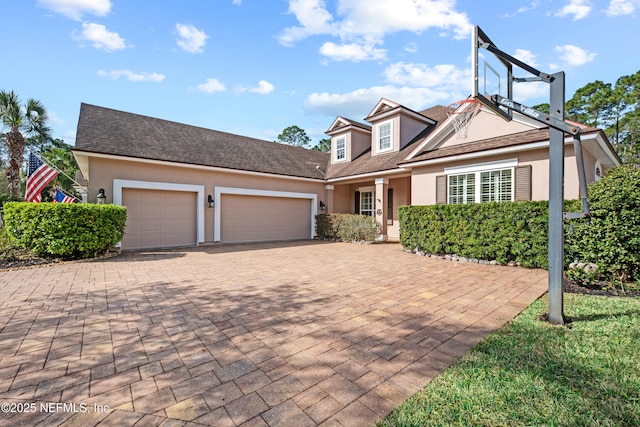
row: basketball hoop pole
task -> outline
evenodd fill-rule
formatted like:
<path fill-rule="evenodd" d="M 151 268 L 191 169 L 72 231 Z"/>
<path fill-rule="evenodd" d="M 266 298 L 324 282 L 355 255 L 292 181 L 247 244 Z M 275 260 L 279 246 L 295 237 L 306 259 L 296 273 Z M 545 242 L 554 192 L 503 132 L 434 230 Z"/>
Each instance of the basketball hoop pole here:
<path fill-rule="evenodd" d="M 565 324 L 563 308 L 564 233 L 563 207 L 564 199 L 564 132 L 553 127 L 549 127 L 549 190 L 548 235 L 548 321 L 553 324 Z M 563 71 L 553 74 L 554 78 L 550 83 L 550 117 L 564 121 L 565 85 L 565 76 Z"/>

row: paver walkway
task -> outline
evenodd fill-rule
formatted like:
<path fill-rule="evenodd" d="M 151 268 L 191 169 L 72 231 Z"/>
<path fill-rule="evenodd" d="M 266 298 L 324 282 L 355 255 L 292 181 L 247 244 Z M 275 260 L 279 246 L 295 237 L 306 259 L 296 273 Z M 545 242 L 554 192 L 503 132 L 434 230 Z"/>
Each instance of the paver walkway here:
<path fill-rule="evenodd" d="M 435 260 L 403 252 L 398 244 L 370 245 L 318 242 L 217 246 L 169 251 L 126 253 L 110 259 L 0 272 L 0 425 L 127 426 L 185 425 L 238 426 L 369 426 L 425 385 L 486 335 L 503 325 L 546 291 L 546 271 Z"/>

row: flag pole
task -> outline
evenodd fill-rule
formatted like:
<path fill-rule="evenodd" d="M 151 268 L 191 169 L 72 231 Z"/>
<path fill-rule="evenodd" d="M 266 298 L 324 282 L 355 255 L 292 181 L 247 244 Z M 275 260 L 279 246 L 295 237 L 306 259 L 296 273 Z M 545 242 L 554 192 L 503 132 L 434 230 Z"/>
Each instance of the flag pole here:
<path fill-rule="evenodd" d="M 30 150 L 42 161 L 50 167 L 66 177 L 73 182 L 77 186 L 87 190 L 86 186 L 79 183 L 68 175 L 63 171 L 52 164 L 50 160 L 43 156 L 42 152 L 36 149 Z M 68 195 L 81 202 L 81 200 L 74 196 L 67 194 Z"/>

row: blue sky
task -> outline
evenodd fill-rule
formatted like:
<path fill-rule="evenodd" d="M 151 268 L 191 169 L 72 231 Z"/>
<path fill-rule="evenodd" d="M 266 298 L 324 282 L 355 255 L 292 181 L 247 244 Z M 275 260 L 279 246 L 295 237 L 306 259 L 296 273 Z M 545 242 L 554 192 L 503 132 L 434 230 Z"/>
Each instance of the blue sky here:
<path fill-rule="evenodd" d="M 3 2 L 0 36 L 3 41 L 0 89 L 17 91 L 22 98 L 38 98 L 48 108 L 54 135 L 73 145 L 81 102 L 273 141 L 286 126 L 296 125 L 306 130 L 315 146 L 338 114 L 361 122 L 382 96 L 416 110 L 464 99 L 471 93 L 470 66 L 470 37 L 472 25 L 479 25 L 499 48 L 546 72 L 565 71 L 567 98 L 583 85 L 596 80 L 614 83 L 618 77 L 640 71 L 640 58 L 634 46 L 640 38 L 640 0 L 464 0 L 183 0 L 179 1 L 117 0 L 24 0 Z M 548 101 L 548 88 L 532 84 L 518 89 L 517 100 L 529 106 Z"/>

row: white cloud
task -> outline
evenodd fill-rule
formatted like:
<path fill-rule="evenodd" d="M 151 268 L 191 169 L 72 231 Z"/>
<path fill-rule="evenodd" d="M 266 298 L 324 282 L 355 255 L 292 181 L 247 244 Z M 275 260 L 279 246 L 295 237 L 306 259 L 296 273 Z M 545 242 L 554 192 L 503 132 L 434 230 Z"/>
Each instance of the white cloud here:
<path fill-rule="evenodd" d="M 125 40 L 116 33 L 108 31 L 104 25 L 92 23 L 82 23 L 82 31 L 79 33 L 75 32 L 71 35 L 76 40 L 82 42 L 89 42 L 94 48 L 102 50 L 111 51 L 121 50 L 126 48 Z"/>
<path fill-rule="evenodd" d="M 578 66 L 583 65 L 594 60 L 597 55 L 596 53 L 589 52 L 583 49 L 573 45 L 564 45 L 562 46 L 556 46 L 554 50 L 560 55 L 560 57 L 564 63 L 570 66 Z"/>
<path fill-rule="evenodd" d="M 56 125 L 56 127 L 58 127 L 64 125 L 65 123 L 64 119 L 61 118 L 55 111 L 49 110 L 47 112 L 47 121 L 51 124 Z"/>
<path fill-rule="evenodd" d="M 336 61 L 351 61 L 358 62 L 364 60 L 376 60 L 385 59 L 386 55 L 386 49 L 376 49 L 373 44 L 366 45 L 362 45 L 355 43 L 340 44 L 340 45 L 330 42 L 325 42 L 319 50 L 322 55 L 327 57 Z"/>
<path fill-rule="evenodd" d="M 410 53 L 414 53 L 418 52 L 419 48 L 417 43 L 413 42 L 411 42 L 407 44 L 404 49 L 405 51 Z"/>
<path fill-rule="evenodd" d="M 242 1 L 243 0 L 234 0 L 231 2 L 235 5 L 241 5 Z"/>
<path fill-rule="evenodd" d="M 538 64 L 536 59 L 536 55 L 531 52 L 531 51 L 523 49 L 516 49 L 516 51 L 514 55 L 513 56 L 523 62 L 535 68 Z"/>
<path fill-rule="evenodd" d="M 75 20 L 80 20 L 85 13 L 86 13 L 98 16 L 105 16 L 110 12 L 112 4 L 110 0 L 38 0 L 38 4 L 39 6 L 61 14 Z"/>
<path fill-rule="evenodd" d="M 296 27 L 287 27 L 279 37 L 280 43 L 284 45 L 291 45 L 295 42 L 310 36 L 322 34 L 337 34 L 339 30 L 332 22 L 333 18 L 331 14 L 327 11 L 323 0 L 290 0 L 288 13 L 294 14 L 301 25 Z"/>
<path fill-rule="evenodd" d="M 398 87 L 389 85 L 358 89 L 351 92 L 342 94 L 334 93 L 314 93 L 308 96 L 304 103 L 305 109 L 311 112 L 335 116 L 340 115 L 349 117 L 357 120 L 362 119 L 381 98 L 386 98 L 392 100 L 415 110 L 429 107 L 439 103 L 447 105 L 457 99 L 464 99 L 469 93 L 458 93 L 445 90 L 426 88 L 418 88 L 406 86 Z"/>
<path fill-rule="evenodd" d="M 127 78 L 130 82 L 140 82 L 144 81 L 155 82 L 161 82 L 165 79 L 165 75 L 153 72 L 153 73 L 144 72 L 136 73 L 126 69 L 124 70 L 116 70 L 108 71 L 100 70 L 96 73 L 100 76 L 109 78 L 115 80 L 121 77 Z"/>
<path fill-rule="evenodd" d="M 470 69 L 461 70 L 454 65 L 448 64 L 441 64 L 431 67 L 425 64 L 419 64 L 399 62 L 387 67 L 384 72 L 386 79 L 389 83 L 401 85 L 408 85 L 418 87 L 436 87 L 443 89 L 458 91 L 469 90 L 471 82 L 471 74 Z"/>
<path fill-rule="evenodd" d="M 526 103 L 527 100 L 531 100 L 546 99 L 548 103 L 549 93 L 549 85 L 544 82 L 524 82 L 520 83 L 516 82 L 513 86 L 513 99 L 518 102 L 522 103 Z"/>
<path fill-rule="evenodd" d="M 567 16 L 573 16 L 573 21 L 579 20 L 585 18 L 591 13 L 592 7 L 588 0 L 570 0 L 570 2 L 558 12 L 557 11 L 556 16 L 562 17 Z"/>
<path fill-rule="evenodd" d="M 236 88 L 240 92 L 247 92 L 256 93 L 261 95 L 265 95 L 271 93 L 275 89 L 274 85 L 269 82 L 264 80 L 260 80 L 257 87 L 249 88 L 241 85 Z"/>
<path fill-rule="evenodd" d="M 191 53 L 202 53 L 208 37 L 204 31 L 199 30 L 194 26 L 177 23 L 176 28 L 178 35 L 177 45 L 185 51 Z"/>
<path fill-rule="evenodd" d="M 536 9 L 540 4 L 540 1 L 536 0 L 537 1 L 532 1 L 530 5 L 520 7 L 517 11 L 517 13 L 524 13 L 528 11 Z"/>
<path fill-rule="evenodd" d="M 196 86 L 197 90 L 204 93 L 209 93 L 222 92 L 226 90 L 226 88 L 224 84 L 218 80 L 214 78 L 209 78 L 202 84 Z"/>
<path fill-rule="evenodd" d="M 636 8 L 640 7 L 640 0 L 611 0 L 608 7 L 606 11 L 607 15 L 612 16 L 625 15 L 629 15 L 634 13 Z"/>
<path fill-rule="evenodd" d="M 370 0 L 339 0 L 334 16 L 327 8 L 324 0 L 289 0 L 289 13 L 295 15 L 299 25 L 285 28 L 278 38 L 282 45 L 291 45 L 298 41 L 314 35 L 328 35 L 340 38 L 341 44 L 329 42 L 324 44 L 321 54 L 337 60 L 349 59 L 344 51 L 357 51 L 356 60 L 369 59 L 378 60 L 384 51 L 375 47 L 383 42 L 385 35 L 396 32 L 407 31 L 418 33 L 434 28 L 441 30 L 441 35 L 451 35 L 455 38 L 460 39 L 469 37 L 472 26 L 467 15 L 455 9 L 455 2 L 451 0 L 404 0 L 371 2 Z"/>

